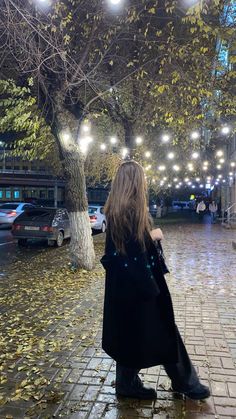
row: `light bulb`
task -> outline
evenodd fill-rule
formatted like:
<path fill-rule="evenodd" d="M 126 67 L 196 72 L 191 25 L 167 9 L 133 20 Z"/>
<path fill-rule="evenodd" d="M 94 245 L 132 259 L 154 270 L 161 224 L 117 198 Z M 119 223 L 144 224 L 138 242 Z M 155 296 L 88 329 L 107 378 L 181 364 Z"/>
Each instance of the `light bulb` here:
<path fill-rule="evenodd" d="M 192 152 L 192 157 L 193 159 L 197 159 L 199 157 L 199 153 L 198 152 L 194 152 L 193 154 Z"/>
<path fill-rule="evenodd" d="M 135 140 L 137 145 L 139 145 L 143 143 L 143 138 L 139 136 L 135 138 L 137 139 Z"/>
<path fill-rule="evenodd" d="M 170 138 L 171 137 L 167 134 L 163 134 L 162 137 L 162 142 L 165 143 L 169 142 Z"/>
<path fill-rule="evenodd" d="M 145 153 L 145 157 L 148 158 L 152 157 L 151 156 L 151 152 L 150 151 L 146 151 Z"/>
<path fill-rule="evenodd" d="M 194 140 L 199 138 L 200 135 L 198 131 L 193 131 L 191 134 L 191 138 Z"/>
<path fill-rule="evenodd" d="M 170 158 L 172 160 L 175 156 L 176 155 L 172 152 L 169 152 L 167 156 L 169 160 Z"/>
<path fill-rule="evenodd" d="M 228 135 L 230 132 L 230 127 L 229 126 L 226 126 L 222 127 L 221 131 L 223 135 Z"/>

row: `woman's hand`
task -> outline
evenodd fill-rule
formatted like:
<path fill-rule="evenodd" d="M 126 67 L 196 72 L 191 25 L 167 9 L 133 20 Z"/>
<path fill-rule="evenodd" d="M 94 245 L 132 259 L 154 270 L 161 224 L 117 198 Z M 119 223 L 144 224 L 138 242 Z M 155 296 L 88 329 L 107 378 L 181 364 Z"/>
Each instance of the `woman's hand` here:
<path fill-rule="evenodd" d="M 164 237 L 161 229 L 159 228 L 155 229 L 150 232 L 150 234 L 153 241 L 159 240 L 158 241 L 163 239 Z"/>

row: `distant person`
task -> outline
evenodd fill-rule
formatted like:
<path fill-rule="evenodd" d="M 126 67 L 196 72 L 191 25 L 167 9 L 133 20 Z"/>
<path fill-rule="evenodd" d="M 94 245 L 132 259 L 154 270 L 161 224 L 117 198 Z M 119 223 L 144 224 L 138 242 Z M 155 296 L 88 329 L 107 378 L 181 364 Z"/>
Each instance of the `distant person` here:
<path fill-rule="evenodd" d="M 199 216 L 199 220 L 202 220 L 204 216 L 206 209 L 206 205 L 204 201 L 205 200 L 201 200 L 198 204 L 197 207 L 196 212 Z"/>
<path fill-rule="evenodd" d="M 116 395 L 140 399 L 157 399 L 156 390 L 144 386 L 138 374 L 141 369 L 163 364 L 166 372 L 171 379 L 173 391 L 187 396 L 192 399 L 199 400 L 210 396 L 209 388 L 200 383 L 195 369 L 190 360 L 175 322 L 171 298 L 165 279 L 163 267 L 154 243 L 161 240 L 164 236 L 159 228 L 153 230 L 147 209 L 147 186 L 143 169 L 135 160 L 121 164 L 113 181 L 108 199 L 105 206 L 105 212 L 107 219 L 107 230 L 105 254 L 101 260 L 106 272 L 102 346 L 105 352 L 116 361 Z"/>
<path fill-rule="evenodd" d="M 214 200 L 210 203 L 209 208 L 209 209 L 211 217 L 211 222 L 214 224 L 216 221 L 216 217 L 218 209 L 218 205 L 217 204 Z"/>

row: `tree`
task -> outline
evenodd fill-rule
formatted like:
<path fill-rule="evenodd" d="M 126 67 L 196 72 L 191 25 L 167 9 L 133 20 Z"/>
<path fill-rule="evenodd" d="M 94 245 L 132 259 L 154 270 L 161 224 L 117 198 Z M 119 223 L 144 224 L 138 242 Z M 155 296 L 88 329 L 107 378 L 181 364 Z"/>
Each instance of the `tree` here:
<path fill-rule="evenodd" d="M 3 46 L 1 53 L 1 60 L 5 67 L 10 63 L 15 69 L 14 74 L 17 74 L 20 81 L 24 85 L 29 76 L 33 79 L 39 107 L 43 109 L 45 117 L 49 122 L 56 141 L 66 183 L 66 206 L 69 212 L 72 236 L 71 243 L 72 262 L 74 266 L 92 269 L 94 262 L 94 254 L 87 205 L 85 178 L 84 170 L 85 156 L 78 142 L 78 137 L 82 135 L 80 131 L 82 118 L 87 112 L 87 106 L 92 97 L 100 97 L 100 93 L 107 89 L 107 86 L 101 86 L 102 81 L 98 77 L 100 67 L 107 65 L 110 59 L 110 47 L 118 38 L 118 34 L 122 30 L 116 24 L 114 29 L 112 20 L 108 19 L 100 1 L 91 1 L 88 8 L 88 1 L 82 0 L 75 2 L 71 0 L 65 3 L 53 3 L 48 10 L 30 3 L 18 0 L 6 0 L 1 3 L 1 38 Z"/>
<path fill-rule="evenodd" d="M 2 41 L 1 60 L 5 66 L 10 63 L 21 84 L 25 85 L 27 78 L 32 77 L 34 84 L 34 92 L 56 139 L 59 156 L 66 181 L 66 206 L 69 211 L 72 233 L 71 247 L 74 266 L 93 267 L 94 256 L 88 216 L 84 173 L 86 141 L 83 131 L 83 119 L 98 113 L 104 117 L 120 123 L 126 144 L 133 149 L 135 135 L 142 130 L 152 139 L 165 130 L 171 130 L 174 134 L 174 141 L 185 146 L 190 128 L 202 126 L 208 107 L 216 119 L 223 116 L 225 107 L 231 115 L 235 112 L 235 99 L 231 93 L 233 75 L 230 69 L 226 75 L 216 75 L 212 70 L 214 65 L 218 66 L 215 50 L 217 40 L 222 30 L 219 21 L 220 13 L 226 2 L 212 1 L 207 0 L 188 10 L 181 10 L 179 1 L 161 0 L 142 0 L 138 2 L 133 0 L 118 14 L 109 14 L 106 8 L 106 2 L 91 0 L 88 4 L 86 0 L 57 2 L 49 6 L 36 6 L 23 0 L 2 0 L 1 5 L 0 28 Z M 223 33 L 233 42 L 234 34 L 231 28 L 226 28 Z M 216 93 L 218 89 L 222 92 L 220 101 Z"/>

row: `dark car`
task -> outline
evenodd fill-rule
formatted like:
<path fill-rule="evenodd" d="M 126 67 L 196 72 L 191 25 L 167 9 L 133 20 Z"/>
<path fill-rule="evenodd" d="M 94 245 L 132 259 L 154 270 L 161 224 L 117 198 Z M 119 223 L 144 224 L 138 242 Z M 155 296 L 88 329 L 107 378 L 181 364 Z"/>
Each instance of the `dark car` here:
<path fill-rule="evenodd" d="M 12 235 L 17 239 L 19 245 L 25 245 L 27 242 L 27 240 L 34 239 L 43 239 L 47 240 L 49 245 L 53 244 L 59 247 L 61 247 L 65 238 L 70 238 L 70 229 L 68 213 L 65 209 L 49 208 L 37 208 L 33 209 L 29 209 L 23 213 L 13 222 L 12 229 Z"/>

